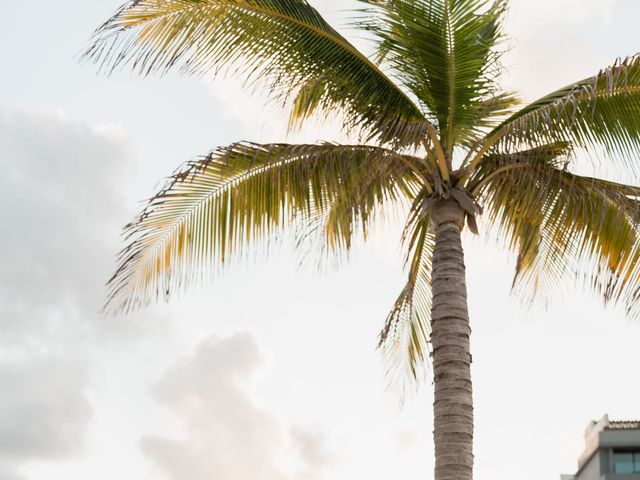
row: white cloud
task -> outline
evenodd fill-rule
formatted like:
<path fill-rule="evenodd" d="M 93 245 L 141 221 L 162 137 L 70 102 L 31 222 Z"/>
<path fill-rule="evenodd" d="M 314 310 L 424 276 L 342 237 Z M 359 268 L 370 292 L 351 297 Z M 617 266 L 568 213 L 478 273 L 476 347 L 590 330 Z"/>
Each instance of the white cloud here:
<path fill-rule="evenodd" d="M 3 466 L 0 462 L 0 479 L 3 480 L 26 480 L 25 477 L 19 475 L 11 469 L 8 469 L 10 468 Z"/>
<path fill-rule="evenodd" d="M 616 0 L 510 0 L 510 12 L 521 27 L 526 29 L 537 30 L 543 27 L 549 28 L 553 24 L 565 23 L 572 24 L 580 24 L 595 20 L 597 22 L 604 25 L 611 21 Z"/>
<path fill-rule="evenodd" d="M 28 332 L 41 329 L 70 331 L 69 319 L 97 312 L 103 291 L 103 282 L 117 236 L 121 204 L 115 183 L 126 154 L 122 144 L 93 131 L 90 127 L 44 116 L 32 116 L 22 113 L 10 113 L 0 110 L 0 167 L 5 173 L 0 179 L 0 214 L 8 228 L 3 230 L 0 263 L 4 266 L 0 272 L 0 322 L 4 333 L 1 342 L 12 344 Z"/>
<path fill-rule="evenodd" d="M 298 457 L 298 465 L 293 478 L 298 479 L 313 480 L 325 478 L 325 473 L 336 461 L 336 454 L 328 448 L 327 442 L 325 436 L 321 431 L 310 427 L 291 427 L 292 442 L 295 448 L 294 452 Z"/>
<path fill-rule="evenodd" d="M 47 113 L 36 115 L 0 109 L 0 214 L 4 224 L 0 244 L 0 391 L 0 479 L 12 478 L 34 462 L 70 459 L 82 453 L 93 413 L 88 396 L 96 344 L 103 334 L 117 330 L 118 322 L 99 322 L 97 313 L 103 294 L 103 283 L 111 267 L 120 224 L 124 221 L 122 195 L 119 189 L 121 171 L 129 158 L 121 129 L 119 139 L 114 127 L 93 129 L 88 125 L 67 120 L 65 116 Z"/>
<path fill-rule="evenodd" d="M 0 386 L 3 392 L 0 398 L 0 461 L 59 458 L 77 454 L 82 451 L 84 434 L 91 415 L 91 409 L 88 401 L 84 394 L 87 372 L 84 365 L 72 358 L 63 358 L 42 355 L 33 357 L 26 361 L 7 361 L 0 363 Z"/>
<path fill-rule="evenodd" d="M 160 478 L 175 480 L 187 478 L 195 480 L 287 480 L 296 478 L 321 479 L 333 462 L 333 456 L 326 447 L 324 436 L 315 430 L 289 425 L 279 412 L 258 398 L 252 388 L 257 374 L 265 364 L 265 357 L 254 335 L 249 333 L 238 333 L 226 338 L 214 336 L 203 342 L 192 355 L 181 360 L 163 376 L 154 389 L 156 399 L 178 416 L 184 424 L 185 432 L 182 440 L 173 440 L 157 437 L 145 437 L 142 442 L 143 451 L 153 460 Z"/>
<path fill-rule="evenodd" d="M 31 349 L 65 351 L 70 336 L 78 340 L 95 333 L 110 335 L 122 328 L 130 330 L 139 327 L 135 316 L 124 320 L 99 321 L 98 311 L 105 295 L 104 284 L 113 267 L 115 253 L 119 247 L 121 226 L 130 218 L 131 212 L 125 209 L 127 188 L 132 181 L 134 166 L 124 130 L 119 125 L 107 124 L 96 127 L 49 116 L 6 111 L 0 107 L 0 167 L 4 173 L 0 178 L 0 214 L 6 227 L 0 240 L 0 326 L 3 332 L 0 344 L 4 349 L 22 348 L 28 345 Z"/>
<path fill-rule="evenodd" d="M 117 123 L 112 122 L 108 122 L 95 126 L 93 129 L 94 132 L 100 136 L 104 137 L 106 139 L 112 140 L 116 142 L 126 141 L 127 137 L 127 132 L 125 128 L 121 125 Z"/>

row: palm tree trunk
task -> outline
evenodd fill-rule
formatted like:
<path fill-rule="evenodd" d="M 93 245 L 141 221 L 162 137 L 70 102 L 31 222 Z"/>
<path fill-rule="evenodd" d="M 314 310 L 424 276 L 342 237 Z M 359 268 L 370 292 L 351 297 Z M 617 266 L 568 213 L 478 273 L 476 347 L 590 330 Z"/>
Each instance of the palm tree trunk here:
<path fill-rule="evenodd" d="M 434 377 L 434 412 L 435 480 L 473 480 L 473 405 L 470 367 L 471 361 L 469 336 L 470 331 L 467 301 L 464 256 L 461 241 L 461 231 L 464 225 L 464 212 L 454 200 L 441 200 L 433 208 L 431 216 L 436 237 L 432 266 L 432 338 Z"/>

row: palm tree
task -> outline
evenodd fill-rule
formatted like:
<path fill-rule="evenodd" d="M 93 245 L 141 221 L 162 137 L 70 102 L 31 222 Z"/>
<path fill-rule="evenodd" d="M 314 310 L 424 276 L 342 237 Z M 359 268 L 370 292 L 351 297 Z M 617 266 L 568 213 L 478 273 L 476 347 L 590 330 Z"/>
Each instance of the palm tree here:
<path fill-rule="evenodd" d="M 630 57 L 523 107 L 514 94 L 499 89 L 506 0 L 364 0 L 364 19 L 358 24 L 375 43 L 375 56 L 369 58 L 329 25 L 306 0 L 135 0 L 127 2 L 96 33 L 84 56 L 108 73 L 124 65 L 143 75 L 175 69 L 196 77 L 232 74 L 269 93 L 271 99 L 289 109 L 292 128 L 319 114 L 340 119 L 346 132 L 357 133 L 360 144 L 259 144 L 242 142 L 219 148 L 181 167 L 125 229 L 128 243 L 120 255 L 117 270 L 109 282 L 107 309 L 124 312 L 164 297 L 214 272 L 231 254 L 240 255 L 276 232 L 293 227 L 303 238 L 314 237 L 333 255 L 348 252 L 355 237 L 366 233 L 394 205 L 405 204 L 408 212 L 404 234 L 408 278 L 380 333 L 380 347 L 389 360 L 392 378 L 421 377 L 430 358 L 434 370 L 435 480 L 472 479 L 473 410 L 465 266 L 460 234 L 466 226 L 477 235 L 477 216 L 517 256 L 514 289 L 540 296 L 554 289 L 559 281 L 577 281 L 601 295 L 605 301 L 625 304 L 628 315 L 637 315 L 636 301 L 640 295 L 640 188 L 575 173 L 576 158 L 586 154 L 622 174 L 634 174 L 640 146 L 640 56 Z"/>

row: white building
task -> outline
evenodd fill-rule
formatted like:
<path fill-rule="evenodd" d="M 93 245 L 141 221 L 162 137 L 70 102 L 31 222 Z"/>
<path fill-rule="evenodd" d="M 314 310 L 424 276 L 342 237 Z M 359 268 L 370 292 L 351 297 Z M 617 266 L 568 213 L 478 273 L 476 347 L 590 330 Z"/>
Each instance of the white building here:
<path fill-rule="evenodd" d="M 585 434 L 586 447 L 578 461 L 578 471 L 573 475 L 562 475 L 560 480 L 640 480 L 640 421 L 611 421 L 606 415 L 598 422 L 593 421 L 587 428 Z"/>

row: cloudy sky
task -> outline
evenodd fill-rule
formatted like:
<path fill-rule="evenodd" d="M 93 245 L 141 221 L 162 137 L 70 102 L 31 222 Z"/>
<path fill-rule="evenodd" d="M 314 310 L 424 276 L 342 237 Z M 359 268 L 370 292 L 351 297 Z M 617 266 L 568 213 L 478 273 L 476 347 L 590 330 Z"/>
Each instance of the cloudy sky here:
<path fill-rule="evenodd" d="M 120 319 L 97 316 L 119 241 L 119 231 L 161 179 L 190 157 L 239 139 L 262 141 L 342 139 L 332 126 L 313 127 L 287 139 L 283 116 L 230 81 L 207 83 L 175 76 L 141 79 L 123 72 L 104 79 L 76 59 L 92 30 L 118 6 L 118 0 L 26 0 L 3 4 L 4 25 L 0 33 L 0 213 L 4 221 L 0 241 L 0 480 L 265 480 L 428 479 L 432 476 L 431 395 L 428 383 L 400 409 L 395 393 L 386 391 L 382 364 L 374 348 L 376 335 L 403 280 L 397 230 L 384 232 L 358 250 L 348 265 L 323 273 L 300 267 L 287 242 L 268 256 L 228 269 L 220 280 L 189 292 L 177 300 Z M 472 324 L 476 413 L 476 480 L 543 479 L 574 471 L 586 423 L 605 414 L 622 419 L 640 417 L 640 384 L 637 377 L 640 324 L 627 322 L 618 310 L 604 309 L 596 299 L 567 287 L 549 309 L 523 307 L 508 295 L 514 261 L 492 241 L 466 237 Z M 601 67 L 640 50 L 637 28 L 640 6 L 636 0 L 513 0 L 508 22 L 511 39 L 505 88 L 518 88 L 528 100 L 598 71 Z M 318 0 L 311 2 L 338 26 L 346 24 L 345 0 Z"/>

